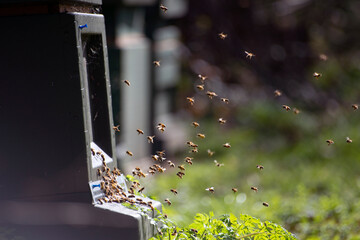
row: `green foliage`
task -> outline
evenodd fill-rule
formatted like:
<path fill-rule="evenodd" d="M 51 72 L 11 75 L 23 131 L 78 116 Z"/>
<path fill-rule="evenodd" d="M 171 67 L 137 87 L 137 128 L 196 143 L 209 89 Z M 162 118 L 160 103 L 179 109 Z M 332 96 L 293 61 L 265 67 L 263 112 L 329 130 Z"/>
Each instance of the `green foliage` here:
<path fill-rule="evenodd" d="M 199 213 L 195 216 L 195 220 L 188 227 L 180 228 L 172 225 L 165 221 L 160 234 L 152 238 L 153 240 L 158 239 L 189 239 L 198 240 L 202 239 L 211 240 L 221 239 L 225 240 L 242 239 L 253 239 L 257 240 L 266 239 L 280 239 L 287 240 L 296 239 L 295 237 L 280 226 L 268 221 L 262 222 L 258 219 L 252 217 L 248 215 L 241 214 L 238 220 L 234 214 L 224 215 L 216 219 L 211 211 L 209 215 Z"/>

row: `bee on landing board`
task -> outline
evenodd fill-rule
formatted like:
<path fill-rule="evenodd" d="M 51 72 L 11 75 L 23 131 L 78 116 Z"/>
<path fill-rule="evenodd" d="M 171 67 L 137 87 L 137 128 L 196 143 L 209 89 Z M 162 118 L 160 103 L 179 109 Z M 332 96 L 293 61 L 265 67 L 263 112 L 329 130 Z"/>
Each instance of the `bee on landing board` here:
<path fill-rule="evenodd" d="M 256 56 L 256 55 L 250 52 L 245 51 L 246 57 L 247 58 L 251 59 Z"/>
<path fill-rule="evenodd" d="M 124 83 L 128 86 L 132 85 L 130 83 L 130 81 L 126 80 L 125 81 L 124 79 Z"/>
<path fill-rule="evenodd" d="M 227 38 L 227 34 L 226 34 L 222 32 L 218 34 L 219 38 L 223 40 Z"/>

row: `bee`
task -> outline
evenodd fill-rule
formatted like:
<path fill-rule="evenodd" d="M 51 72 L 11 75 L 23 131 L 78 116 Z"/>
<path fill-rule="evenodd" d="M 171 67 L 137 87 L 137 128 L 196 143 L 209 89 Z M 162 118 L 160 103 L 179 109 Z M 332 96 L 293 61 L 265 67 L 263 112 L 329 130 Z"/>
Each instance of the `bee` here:
<path fill-rule="evenodd" d="M 320 73 L 314 72 L 313 74 L 313 78 L 314 76 L 317 80 L 318 79 L 323 75 Z"/>
<path fill-rule="evenodd" d="M 128 156 L 133 156 L 133 153 L 130 151 L 126 151 L 126 154 L 130 155 Z"/>
<path fill-rule="evenodd" d="M 189 230 L 197 234 L 198 232 L 198 230 L 192 228 Z"/>
<path fill-rule="evenodd" d="M 166 169 L 166 168 L 159 167 L 157 170 L 158 170 L 158 172 L 162 173 L 167 170 Z"/>
<path fill-rule="evenodd" d="M 328 143 L 328 146 L 331 146 L 329 145 L 334 144 L 334 141 L 330 139 L 325 141 Z"/>
<path fill-rule="evenodd" d="M 154 143 L 153 138 L 154 140 L 155 136 L 147 136 L 148 143 Z"/>
<path fill-rule="evenodd" d="M 100 187 L 103 191 L 105 188 L 105 182 L 101 181 L 100 183 Z"/>
<path fill-rule="evenodd" d="M 174 228 L 174 232 L 173 230 L 172 235 L 173 236 L 177 235 L 177 231 L 175 226 Z"/>
<path fill-rule="evenodd" d="M 187 99 L 191 106 L 192 105 L 193 105 L 195 101 L 194 98 L 188 97 L 187 98 Z"/>
<path fill-rule="evenodd" d="M 258 192 L 258 188 L 253 186 L 252 185 L 251 190 L 252 190 L 256 192 Z"/>
<path fill-rule="evenodd" d="M 207 93 L 206 93 L 211 100 L 212 98 L 218 96 L 215 92 L 207 91 Z"/>
<path fill-rule="evenodd" d="M 227 98 L 221 98 L 221 101 L 227 104 L 229 103 L 229 99 Z"/>
<path fill-rule="evenodd" d="M 165 155 L 165 150 L 161 150 L 163 151 L 158 151 L 156 152 L 158 156 L 159 155 L 160 157 L 164 157 Z"/>
<path fill-rule="evenodd" d="M 176 195 L 177 194 L 178 194 L 177 190 L 175 189 L 170 189 L 170 191 Z"/>
<path fill-rule="evenodd" d="M 352 143 L 352 140 L 348 137 L 346 137 L 346 142 L 348 143 Z"/>
<path fill-rule="evenodd" d="M 193 148 L 190 152 L 194 153 L 198 153 L 198 149 L 197 148 Z"/>
<path fill-rule="evenodd" d="M 232 190 L 235 194 L 238 190 L 237 188 L 232 188 Z"/>
<path fill-rule="evenodd" d="M 205 90 L 204 89 L 204 85 L 202 84 L 203 85 L 198 85 L 195 87 L 201 91 Z"/>
<path fill-rule="evenodd" d="M 190 141 L 187 141 L 187 143 L 189 146 L 190 147 L 195 147 L 193 148 L 198 147 L 198 145 Z"/>
<path fill-rule="evenodd" d="M 139 189 L 138 192 L 138 193 L 142 193 L 144 191 L 145 187 L 143 187 Z"/>
<path fill-rule="evenodd" d="M 301 111 L 296 108 L 294 108 L 293 111 L 295 115 L 299 114 L 300 112 Z"/>
<path fill-rule="evenodd" d="M 104 203 L 103 199 L 99 198 L 101 199 L 98 199 L 99 204 L 103 204 Z"/>
<path fill-rule="evenodd" d="M 200 74 L 198 76 L 203 83 L 207 78 L 207 76 L 204 76 Z"/>
<path fill-rule="evenodd" d="M 214 160 L 214 162 L 217 167 L 221 167 L 225 165 L 223 164 L 221 164 L 216 161 L 218 160 Z"/>
<path fill-rule="evenodd" d="M 320 54 L 319 57 L 319 59 L 323 61 L 327 61 L 328 60 L 328 56 L 324 54 Z"/>
<path fill-rule="evenodd" d="M 225 124 L 226 122 L 226 120 L 222 118 L 219 118 L 218 121 L 220 124 Z"/>
<path fill-rule="evenodd" d="M 179 165 L 178 168 L 183 171 L 185 171 L 185 169 L 184 165 Z"/>
<path fill-rule="evenodd" d="M 163 4 L 160 4 L 160 8 L 165 14 L 168 9 L 167 6 L 166 8 Z"/>
<path fill-rule="evenodd" d="M 262 206 L 269 207 L 269 203 L 265 202 L 261 203 L 264 205 Z"/>
<path fill-rule="evenodd" d="M 153 61 L 153 63 L 155 66 L 156 67 L 160 67 L 160 61 Z"/>
<path fill-rule="evenodd" d="M 186 174 L 182 172 L 178 172 L 176 175 L 180 178 L 182 179 L 183 175 L 184 175 Z"/>
<path fill-rule="evenodd" d="M 128 198 L 135 198 L 135 195 L 134 194 L 130 194 L 129 196 L 128 194 Z"/>
<path fill-rule="evenodd" d="M 246 57 L 246 58 L 253 59 L 251 58 L 256 56 L 256 55 L 250 52 L 245 51 Z"/>
<path fill-rule="evenodd" d="M 120 128 L 119 130 L 120 125 L 116 125 L 118 126 L 113 126 L 112 129 L 116 132 L 120 132 Z"/>
<path fill-rule="evenodd" d="M 169 167 L 175 167 L 175 164 L 169 160 L 169 161 L 166 162 L 171 166 Z"/>
<path fill-rule="evenodd" d="M 358 104 L 352 104 L 352 108 L 355 110 L 357 110 L 359 108 Z"/>
<path fill-rule="evenodd" d="M 279 90 L 277 88 L 274 92 L 274 96 L 276 97 L 280 97 L 282 94 L 283 93 Z"/>
<path fill-rule="evenodd" d="M 139 167 L 135 167 L 135 170 L 140 171 L 141 169 Z"/>
<path fill-rule="evenodd" d="M 164 200 L 169 206 L 172 204 L 170 200 L 167 198 Z"/>
<path fill-rule="evenodd" d="M 282 105 L 283 108 L 287 111 L 291 110 L 291 108 L 290 107 L 286 105 Z"/>
<path fill-rule="evenodd" d="M 199 133 L 196 135 L 200 138 L 204 139 L 205 138 L 205 134 Z"/>
<path fill-rule="evenodd" d="M 261 170 L 263 170 L 265 168 L 261 165 L 257 165 L 256 167 Z"/>
<path fill-rule="evenodd" d="M 216 153 L 214 152 L 209 149 L 208 148 L 207 152 L 210 157 L 214 155 L 212 154 Z"/>
<path fill-rule="evenodd" d="M 190 160 L 192 159 L 186 159 L 185 162 L 186 162 L 190 165 L 192 165 L 194 163 Z"/>
<path fill-rule="evenodd" d="M 226 148 L 230 148 L 232 146 L 228 143 L 226 143 L 222 145 Z"/>
<path fill-rule="evenodd" d="M 214 193 L 215 189 L 214 191 L 214 187 L 209 187 L 211 188 L 207 188 L 204 190 L 211 192 L 209 193 Z"/>
<path fill-rule="evenodd" d="M 166 127 L 166 125 L 162 123 L 160 123 L 157 125 L 157 129 L 162 132 L 164 132 Z"/>
<path fill-rule="evenodd" d="M 219 39 L 225 40 L 223 39 L 227 38 L 227 34 L 226 34 L 222 32 L 217 35 L 221 38 Z"/>
<path fill-rule="evenodd" d="M 95 155 L 95 151 L 92 147 L 91 149 L 91 153 L 94 157 Z"/>
<path fill-rule="evenodd" d="M 153 175 L 156 173 L 154 170 L 149 170 L 148 172 Z"/>
<path fill-rule="evenodd" d="M 158 161 L 159 160 L 159 156 L 157 155 L 152 155 L 151 157 L 154 161 Z"/>
<path fill-rule="evenodd" d="M 142 134 L 144 134 L 143 130 L 139 129 L 135 130 L 137 131 L 139 135 Z"/>
<path fill-rule="evenodd" d="M 200 126 L 200 124 L 196 122 L 192 122 L 192 124 L 195 128 Z"/>
<path fill-rule="evenodd" d="M 124 80 L 124 83 L 128 86 L 130 86 L 130 82 L 128 80 Z"/>

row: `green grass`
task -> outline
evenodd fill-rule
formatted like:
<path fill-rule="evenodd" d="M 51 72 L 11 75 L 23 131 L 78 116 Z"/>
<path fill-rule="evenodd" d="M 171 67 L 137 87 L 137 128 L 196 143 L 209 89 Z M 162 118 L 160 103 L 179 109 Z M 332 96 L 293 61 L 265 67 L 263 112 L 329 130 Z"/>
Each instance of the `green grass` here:
<path fill-rule="evenodd" d="M 193 156 L 186 150 L 178 155 L 176 164 L 184 164 L 186 168 L 184 179 L 180 179 L 175 175 L 177 171 L 168 169 L 166 173 L 151 177 L 144 183 L 149 194 L 162 202 L 166 198 L 170 198 L 172 206 L 164 206 L 168 216 L 181 226 L 190 225 L 196 213 L 207 213 L 211 211 L 217 216 L 224 214 L 248 214 L 259 219 L 273 221 L 283 226 L 301 239 L 360 239 L 360 202 L 358 201 L 360 193 L 360 154 L 359 150 L 360 138 L 360 112 L 353 112 L 351 108 L 343 110 L 335 109 L 336 114 L 313 114 L 304 110 L 298 115 L 283 111 L 279 105 L 274 103 L 257 102 L 250 106 L 240 107 L 228 123 L 229 127 L 219 125 L 216 120 L 211 118 L 201 122 L 201 130 L 189 128 L 190 139 L 199 144 L 199 153 L 194 155 L 193 166 L 188 166 L 183 160 L 184 156 Z M 198 131 L 206 133 L 206 138 L 202 140 L 195 137 Z M 210 194 L 204 189 L 214 186 L 216 193 Z M 227 150 L 221 145 L 227 141 L 233 146 Z M 331 138 L 336 143 L 328 147 L 325 141 Z M 206 152 L 207 148 L 216 152 L 211 158 Z M 170 188 L 176 188 L 179 194 L 175 196 L 170 192 Z M 214 159 L 225 165 L 222 167 L 215 167 Z M 350 136 L 354 143 L 346 143 L 345 136 Z M 264 170 L 256 169 L 257 164 L 264 165 Z M 259 188 L 257 193 L 251 190 L 251 185 Z M 262 206 L 262 202 L 269 202 L 269 208 Z M 237 193 L 231 192 L 233 187 L 238 189 Z"/>

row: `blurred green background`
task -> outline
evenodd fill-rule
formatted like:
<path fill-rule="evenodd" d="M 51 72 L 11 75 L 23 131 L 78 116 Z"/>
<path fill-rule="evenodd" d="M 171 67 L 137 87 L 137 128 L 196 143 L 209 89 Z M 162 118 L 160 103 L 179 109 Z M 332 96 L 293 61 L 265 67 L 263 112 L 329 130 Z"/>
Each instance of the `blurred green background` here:
<path fill-rule="evenodd" d="M 271 220 L 281 225 L 301 239 L 360 239 L 360 204 L 359 199 L 360 177 L 360 161 L 359 142 L 360 112 L 352 109 L 351 105 L 359 101 L 360 82 L 359 78 L 360 2 L 353 0 L 336 1 L 302 0 L 252 1 L 248 0 L 226 1 L 197 0 L 189 2 L 189 14 L 175 23 L 182 29 L 184 48 L 182 79 L 176 89 L 174 111 L 179 112 L 187 126 L 188 140 L 199 144 L 199 153 L 194 155 L 186 147 L 170 158 L 178 165 L 182 164 L 186 166 L 185 176 L 180 180 L 176 175 L 177 169 L 173 170 L 168 167 L 166 173 L 147 178 L 144 182 L 148 194 L 162 202 L 169 197 L 173 204 L 165 207 L 165 212 L 180 225 L 188 225 L 196 213 L 213 211 L 217 215 L 228 213 L 245 213 L 264 220 Z M 221 97 L 229 97 L 230 104 L 221 103 L 218 99 L 210 100 L 193 86 L 199 83 L 197 74 L 207 75 L 209 79 L 205 84 L 206 90 L 213 90 Z M 298 115 L 282 110 L 283 103 L 301 111 Z M 195 96 L 195 104 L 192 108 L 186 101 L 187 96 Z M 187 165 L 183 159 L 187 156 L 195 157 L 192 166 Z M 220 31 L 229 35 L 227 39 L 221 41 L 217 35 Z M 273 94 L 274 89 L 280 89 L 284 94 L 276 99 Z M 244 51 L 253 52 L 257 57 L 248 60 Z M 222 126 L 216 121 L 221 116 L 228 122 Z M 195 129 L 191 126 L 191 121 L 198 121 L 201 126 Z M 180 194 L 174 197 L 169 188 L 176 188 Z M 323 75 L 318 80 L 311 75 L 317 71 Z M 212 185 L 216 192 L 212 194 L 204 190 Z M 205 140 L 195 137 L 200 132 L 206 135 Z M 224 167 L 215 167 L 214 160 L 223 163 Z M 222 145 L 227 142 L 233 146 L 226 150 Z M 330 146 L 325 142 L 331 138 L 335 143 Z M 208 157 L 207 148 L 216 153 Z M 328 60 L 320 59 L 319 54 L 325 54 Z M 251 186 L 259 187 L 257 193 L 251 190 Z M 262 171 L 255 167 L 260 164 L 265 167 Z M 349 137 L 354 141 L 348 144 L 345 137 Z M 268 208 L 262 206 L 262 202 L 269 202 Z M 233 187 L 238 189 L 237 193 L 231 192 Z"/>

